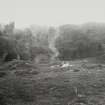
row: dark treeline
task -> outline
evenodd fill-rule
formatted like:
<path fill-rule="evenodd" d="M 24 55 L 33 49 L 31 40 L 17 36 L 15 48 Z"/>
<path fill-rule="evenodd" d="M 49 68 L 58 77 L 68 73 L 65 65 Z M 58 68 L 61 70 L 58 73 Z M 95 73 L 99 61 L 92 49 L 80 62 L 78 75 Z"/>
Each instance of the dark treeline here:
<path fill-rule="evenodd" d="M 63 59 L 67 60 L 80 58 L 93 57 L 95 57 L 103 55 L 105 50 L 105 24 L 93 23 L 86 23 L 88 24 L 79 25 L 81 26 L 71 25 L 64 25 L 60 27 L 60 35 L 56 42 L 56 46 L 59 52 L 59 58 L 65 60 Z"/>
<path fill-rule="evenodd" d="M 1 61 L 9 61 L 13 59 L 30 60 L 34 60 L 34 59 L 37 55 L 42 54 L 49 56 L 51 56 L 52 52 L 50 48 L 49 50 L 48 34 L 48 30 L 46 29 L 44 29 L 40 27 L 34 27 L 32 26 L 31 28 L 21 29 L 17 29 L 15 28 L 15 24 L 13 23 L 12 23 L 5 25 L 1 25 L 0 32 L 0 55 Z"/>
<path fill-rule="evenodd" d="M 6 25 L 0 25 L 0 55 L 1 61 L 8 61 L 14 59 L 30 60 L 32 61 L 33 60 L 40 54 L 46 55 L 50 57 L 54 56 L 54 53 L 59 52 L 59 54 L 57 55 L 59 59 L 63 60 L 67 60 L 83 58 L 90 57 L 95 57 L 99 56 L 104 55 L 105 49 L 105 24 L 99 23 L 90 23 L 79 25 L 63 25 L 56 28 L 54 27 L 48 27 L 32 26 L 28 27 L 30 28 L 22 29 L 16 29 L 15 26 L 14 22 Z M 54 48 L 55 46 L 56 50 Z M 59 34 L 58 32 L 59 29 Z M 52 45 L 52 49 L 51 47 Z"/>

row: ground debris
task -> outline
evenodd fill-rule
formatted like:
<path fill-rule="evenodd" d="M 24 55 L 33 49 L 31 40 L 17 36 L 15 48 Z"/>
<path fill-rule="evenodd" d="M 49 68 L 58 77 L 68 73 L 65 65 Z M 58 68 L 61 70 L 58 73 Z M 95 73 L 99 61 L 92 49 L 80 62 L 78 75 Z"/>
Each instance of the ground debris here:
<path fill-rule="evenodd" d="M 14 60 L 12 61 L 11 61 L 2 65 L 0 69 L 1 70 L 12 70 L 16 69 L 20 67 L 23 68 L 21 67 L 29 68 L 29 67 L 33 68 L 37 68 L 36 64 L 33 64 L 33 63 L 29 61 L 18 60 Z"/>

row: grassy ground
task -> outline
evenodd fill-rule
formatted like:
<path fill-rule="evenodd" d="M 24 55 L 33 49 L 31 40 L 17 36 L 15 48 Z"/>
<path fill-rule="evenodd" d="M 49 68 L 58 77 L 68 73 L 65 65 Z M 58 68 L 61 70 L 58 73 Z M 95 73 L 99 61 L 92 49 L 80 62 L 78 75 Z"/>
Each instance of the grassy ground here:
<path fill-rule="evenodd" d="M 14 90 L 16 94 L 16 98 L 12 97 L 14 100 L 9 102 L 13 104 L 9 104 L 8 102 L 8 105 L 105 105 L 105 65 L 103 64 L 98 63 L 84 60 L 78 60 L 76 61 L 70 61 L 70 64 L 73 65 L 72 67 L 64 68 L 57 67 L 53 68 L 49 67 L 52 66 L 47 64 L 43 65 L 41 64 L 37 65 L 28 63 L 26 64 L 24 63 L 17 66 L 15 65 L 12 69 L 7 66 L 10 72 L 8 74 L 11 76 L 5 76 L 1 78 L 1 82 L 0 84 L 3 84 L 4 87 L 8 87 L 10 92 L 8 97 L 13 96 L 13 93 L 11 96 L 10 93 L 12 93 Z M 15 76 L 16 79 L 14 81 L 10 82 L 14 77 L 12 76 Z M 15 88 L 12 87 L 13 83 Z M 1 89 L 3 87 L 1 86 L 0 86 Z M 6 78 L 8 79 L 3 79 Z M 10 89 L 13 88 L 12 90 Z M 11 83 L 11 87 L 10 85 Z"/>

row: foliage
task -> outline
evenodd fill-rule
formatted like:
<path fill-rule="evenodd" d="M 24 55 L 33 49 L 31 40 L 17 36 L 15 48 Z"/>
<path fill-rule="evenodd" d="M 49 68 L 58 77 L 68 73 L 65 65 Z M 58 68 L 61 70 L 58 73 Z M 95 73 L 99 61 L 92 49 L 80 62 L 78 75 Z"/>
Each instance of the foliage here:
<path fill-rule="evenodd" d="M 97 56 L 102 55 L 104 54 L 105 46 L 105 24 L 100 24 L 92 23 L 84 24 L 80 26 L 74 25 L 65 25 L 58 27 L 60 28 L 48 27 L 34 27 L 26 28 L 22 30 L 18 29 L 15 28 L 15 25 L 12 21 L 12 23 L 5 25 L 4 26 L 4 27 L 0 29 L 0 59 L 4 60 L 8 58 L 14 59 L 29 60 L 34 60 L 35 57 L 39 54 L 43 54 L 53 56 L 52 52 L 58 55 L 58 58 L 67 60 L 81 58 Z M 59 33 L 58 31 L 59 29 Z"/>
<path fill-rule="evenodd" d="M 104 54 L 104 48 L 103 43 L 104 45 L 103 41 L 104 43 L 103 39 L 105 38 L 105 34 L 102 33 L 105 33 L 105 30 L 102 31 L 102 32 L 98 30 L 102 30 L 103 26 L 101 29 L 100 26 L 96 28 L 95 26 L 91 27 L 91 31 L 89 31 L 89 27 L 85 27 L 85 29 L 82 25 L 82 27 L 71 26 L 67 25 L 65 26 L 61 26 L 60 29 L 60 35 L 58 39 L 56 41 L 56 46 L 59 52 L 59 58 L 65 60 L 63 59 L 67 60 L 79 58 L 83 58 L 97 56 Z M 87 31 L 88 29 L 88 33 Z"/>
<path fill-rule="evenodd" d="M 32 84 L 30 80 L 27 79 L 27 80 L 23 78 L 17 77 L 14 75 L 10 75 L 4 78 L 0 79 L 0 84 L 3 84 L 1 85 L 0 86 L 0 96 L 2 100 L 0 101 L 6 101 L 2 103 L 4 104 L 5 103 L 9 103 L 11 104 L 16 101 L 19 100 L 26 102 L 35 101 L 36 99 L 35 88 L 35 84 Z"/>
<path fill-rule="evenodd" d="M 15 53 L 15 57 L 7 57 L 10 58 L 16 59 L 18 58 L 24 60 L 32 60 L 32 58 L 35 59 L 32 57 L 37 57 L 35 56 L 39 53 L 36 52 L 41 52 L 43 55 L 43 51 L 45 55 L 45 53 L 49 53 L 48 43 L 47 34 L 46 32 L 40 31 L 38 32 L 36 36 L 34 36 L 34 35 L 31 30 L 32 29 L 27 28 L 23 30 L 19 30 L 12 27 L 14 26 L 11 24 L 10 25 L 6 25 L 2 31 L 1 30 L 0 43 L 0 52 L 1 58 L 5 58 L 3 59 L 7 58 L 2 56 L 5 56 L 3 55 L 8 56 L 6 55 L 11 56 L 12 54 L 14 55 Z"/>

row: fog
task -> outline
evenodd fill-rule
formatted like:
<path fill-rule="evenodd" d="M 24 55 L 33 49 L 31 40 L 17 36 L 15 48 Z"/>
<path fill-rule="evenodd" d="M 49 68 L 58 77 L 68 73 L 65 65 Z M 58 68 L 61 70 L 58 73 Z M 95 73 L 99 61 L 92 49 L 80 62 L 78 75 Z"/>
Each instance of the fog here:
<path fill-rule="evenodd" d="M 27 27 L 30 25 L 34 24 L 44 26 L 58 26 L 64 24 L 82 24 L 88 22 L 105 22 L 105 15 L 104 0 L 86 0 L 88 1 L 82 0 L 78 0 L 80 1 L 74 0 L 53 0 L 47 0 L 43 1 L 39 0 L 26 0 L 28 1 L 22 0 L 14 0 L 8 1 L 2 0 L 0 4 L 0 23 L 8 23 L 12 21 L 14 21 L 17 28 L 22 28 Z"/>

